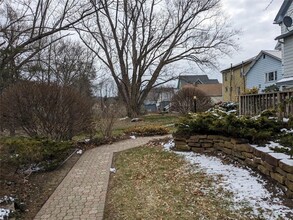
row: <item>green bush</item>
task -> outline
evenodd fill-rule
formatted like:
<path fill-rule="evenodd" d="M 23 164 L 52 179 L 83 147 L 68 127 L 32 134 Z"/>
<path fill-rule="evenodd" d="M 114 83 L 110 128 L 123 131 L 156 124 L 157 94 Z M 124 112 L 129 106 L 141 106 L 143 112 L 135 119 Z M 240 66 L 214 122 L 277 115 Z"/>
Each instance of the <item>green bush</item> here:
<path fill-rule="evenodd" d="M 158 126 L 150 125 L 148 126 L 138 127 L 134 127 L 126 129 L 125 132 L 127 134 L 135 135 L 140 136 L 146 136 L 163 135 L 168 134 L 169 132 L 168 128 L 162 126 Z"/>
<path fill-rule="evenodd" d="M 276 136 L 275 134 L 279 133 L 281 128 L 284 126 L 282 122 L 270 119 L 266 116 L 262 116 L 256 119 L 251 119 L 247 117 L 238 117 L 234 114 L 224 115 L 218 115 L 214 113 L 204 113 L 198 114 L 193 117 L 189 117 L 182 120 L 180 124 L 177 125 L 177 130 L 174 135 L 177 136 L 189 136 L 193 134 L 213 134 L 226 136 L 238 138 L 244 138 L 248 139 L 252 143 L 264 143 L 269 140 Z"/>
<path fill-rule="evenodd" d="M 283 135 L 280 137 L 279 142 L 281 145 L 285 147 L 285 149 L 287 152 L 291 157 L 292 159 L 293 155 L 293 134 L 287 134 Z"/>
<path fill-rule="evenodd" d="M 18 168 L 26 168 L 36 163 L 40 168 L 41 167 L 45 170 L 51 170 L 56 168 L 66 157 L 72 150 L 72 146 L 71 142 L 58 142 L 46 139 L 36 139 L 24 137 L 16 137 L 12 138 L 4 138 L 0 139 L 0 144 L 2 145 L 1 160 L 10 163 L 14 164 Z"/>

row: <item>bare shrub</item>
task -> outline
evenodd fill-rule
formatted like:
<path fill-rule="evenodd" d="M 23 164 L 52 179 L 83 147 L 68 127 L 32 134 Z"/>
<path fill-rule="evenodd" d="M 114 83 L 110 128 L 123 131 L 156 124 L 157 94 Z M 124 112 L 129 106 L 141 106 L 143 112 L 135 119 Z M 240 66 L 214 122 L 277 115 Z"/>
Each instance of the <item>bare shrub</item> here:
<path fill-rule="evenodd" d="M 207 110 L 212 106 L 210 97 L 207 97 L 205 93 L 194 86 L 192 85 L 188 85 L 186 86 L 185 86 L 174 95 L 172 101 L 172 110 L 177 111 L 182 114 L 187 114 L 194 111 L 194 96 L 196 96 L 196 111 L 198 112 L 202 112 Z"/>
<path fill-rule="evenodd" d="M 123 109 L 122 104 L 118 101 L 113 99 L 103 100 L 103 97 L 99 102 L 95 104 L 94 109 L 94 122 L 96 130 L 101 133 L 104 138 L 111 137 L 112 137 L 112 133 L 114 124 L 117 119 L 118 116 L 119 118 L 120 113 Z"/>
<path fill-rule="evenodd" d="M 6 89 L 1 96 L 0 111 L 3 122 L 3 127 L 8 129 L 12 127 L 22 128 L 29 136 L 43 136 L 57 140 L 68 140 L 78 133 L 90 131 L 92 122 L 92 105 L 90 100 L 86 97 L 82 96 L 72 88 L 68 87 L 62 87 L 55 84 L 48 84 L 36 82 L 20 82 Z"/>

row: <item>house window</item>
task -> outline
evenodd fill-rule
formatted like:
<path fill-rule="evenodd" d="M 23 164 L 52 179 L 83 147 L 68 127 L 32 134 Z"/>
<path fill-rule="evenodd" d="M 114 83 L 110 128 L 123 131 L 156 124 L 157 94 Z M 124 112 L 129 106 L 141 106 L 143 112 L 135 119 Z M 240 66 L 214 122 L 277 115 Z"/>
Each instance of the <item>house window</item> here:
<path fill-rule="evenodd" d="M 265 53 L 264 55 L 263 53 L 263 59 L 267 58 L 266 57 Z"/>
<path fill-rule="evenodd" d="M 240 87 L 238 87 L 237 90 L 237 94 L 240 95 Z"/>
<path fill-rule="evenodd" d="M 265 75 L 266 79 L 266 82 L 276 81 L 277 79 L 277 71 L 272 72 L 266 73 L 266 77 Z"/>
<path fill-rule="evenodd" d="M 225 92 L 228 92 L 228 87 L 225 87 Z"/>
<path fill-rule="evenodd" d="M 227 81 L 227 73 L 223 76 L 225 76 L 225 81 Z"/>

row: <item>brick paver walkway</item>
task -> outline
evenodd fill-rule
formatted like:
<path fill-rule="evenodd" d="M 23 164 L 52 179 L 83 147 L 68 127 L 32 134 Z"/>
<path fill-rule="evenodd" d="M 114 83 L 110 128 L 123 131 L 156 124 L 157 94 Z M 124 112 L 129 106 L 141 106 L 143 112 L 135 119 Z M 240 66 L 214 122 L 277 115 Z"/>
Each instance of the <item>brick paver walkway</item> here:
<path fill-rule="evenodd" d="M 48 220 L 70 219 L 87 220 L 96 220 L 103 219 L 103 215 L 109 178 L 111 163 L 112 163 L 113 153 L 140 146 L 145 144 L 151 140 L 157 138 L 163 138 L 168 136 L 161 137 L 146 137 L 127 140 L 115 143 L 111 145 L 105 145 L 86 151 L 74 166 L 37 214 L 35 220 L 45 219 Z"/>

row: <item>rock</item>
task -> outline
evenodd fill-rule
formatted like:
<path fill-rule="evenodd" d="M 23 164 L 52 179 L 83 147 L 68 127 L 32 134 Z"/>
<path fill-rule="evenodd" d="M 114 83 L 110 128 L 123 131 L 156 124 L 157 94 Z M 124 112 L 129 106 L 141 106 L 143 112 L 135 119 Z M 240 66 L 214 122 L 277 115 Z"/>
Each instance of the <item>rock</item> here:
<path fill-rule="evenodd" d="M 284 184 L 285 180 L 285 177 L 281 175 L 278 173 L 271 172 L 270 175 L 273 179 L 277 181 L 281 184 Z"/>
<path fill-rule="evenodd" d="M 195 142 L 199 141 L 199 140 L 198 136 L 192 136 L 188 139 L 192 141 L 197 141 Z"/>
<path fill-rule="evenodd" d="M 209 135 L 208 134 L 207 139 L 215 141 L 215 140 L 219 140 L 220 138 L 220 136 L 214 135 Z"/>
<path fill-rule="evenodd" d="M 213 141 L 212 140 L 204 139 L 200 139 L 200 143 L 213 143 Z"/>
<path fill-rule="evenodd" d="M 231 155 L 232 154 L 232 150 L 227 148 L 224 148 L 222 149 L 224 153 Z"/>
<path fill-rule="evenodd" d="M 191 150 L 191 146 L 190 148 L 189 146 L 185 144 L 186 145 L 182 144 L 179 144 L 179 145 L 175 143 L 175 150 L 180 151 L 190 151 Z"/>
<path fill-rule="evenodd" d="M 279 160 L 281 160 L 274 157 L 274 156 L 270 154 L 266 154 L 265 156 L 265 160 L 267 163 L 277 167 L 279 163 Z"/>
<path fill-rule="evenodd" d="M 212 148 L 213 147 L 213 143 L 202 143 L 202 147 L 207 148 Z"/>
<path fill-rule="evenodd" d="M 254 158 L 254 154 L 245 152 L 240 153 L 246 158 L 250 158 L 250 159 Z"/>
<path fill-rule="evenodd" d="M 225 145 L 225 149 L 226 148 L 232 149 L 236 146 L 230 142 L 227 142 L 226 140 L 224 147 Z"/>
<path fill-rule="evenodd" d="M 291 174 L 293 174 L 293 160 L 285 159 L 281 160 L 279 162 L 279 167 L 283 170 Z"/>
<path fill-rule="evenodd" d="M 247 139 L 236 139 L 232 138 L 231 141 L 232 144 L 245 144 L 249 143 Z"/>
<path fill-rule="evenodd" d="M 186 143 L 187 142 L 183 141 L 179 140 L 181 141 L 175 140 L 175 145 L 186 145 Z"/>
<path fill-rule="evenodd" d="M 257 157 L 254 157 L 253 160 L 255 164 L 261 164 L 262 161 L 261 158 Z"/>
<path fill-rule="evenodd" d="M 283 176 L 285 177 L 286 175 L 287 177 L 289 180 L 290 178 L 288 178 L 289 177 L 287 176 L 292 174 L 289 174 L 282 170 L 281 168 L 277 167 L 276 166 L 276 170 L 275 168 L 276 172 L 277 172 Z M 293 174 L 292 176 L 292 180 L 290 181 L 293 181 Z"/>
<path fill-rule="evenodd" d="M 199 143 L 188 143 L 188 146 L 192 147 L 196 147 L 200 148 L 201 146 L 201 144 Z"/>
<path fill-rule="evenodd" d="M 292 182 L 287 179 L 286 181 L 285 179 L 285 184 L 291 192 L 292 190 L 293 192 L 293 182 Z"/>
<path fill-rule="evenodd" d="M 261 163 L 265 168 L 271 172 L 272 172 L 276 169 L 274 169 L 275 167 L 269 164 L 265 161 L 261 161 L 263 162 Z"/>
<path fill-rule="evenodd" d="M 266 147 L 255 147 L 254 149 L 253 147 L 253 152 L 256 157 L 261 157 L 264 161 L 265 159 L 265 157 L 266 153 L 270 153 L 274 152 L 270 149 Z"/>
<path fill-rule="evenodd" d="M 136 122 L 143 121 L 143 119 L 139 118 L 133 118 L 132 117 L 131 122 Z"/>
<path fill-rule="evenodd" d="M 293 199 L 293 191 L 292 191 L 288 189 L 287 189 L 285 193 L 287 197 L 287 198 L 292 199 Z"/>
<path fill-rule="evenodd" d="M 197 135 L 197 138 L 200 139 L 207 139 L 207 136 L 209 135 Z"/>
<path fill-rule="evenodd" d="M 241 152 L 233 151 L 232 154 L 233 156 L 238 158 L 242 160 L 246 159 L 245 156 L 242 155 Z"/>
<path fill-rule="evenodd" d="M 255 164 L 253 159 L 246 158 L 245 161 L 245 163 L 252 167 L 257 168 L 257 165 Z"/>
<path fill-rule="evenodd" d="M 204 151 L 204 149 L 202 148 L 192 147 L 191 150 L 196 153 L 203 153 Z"/>
<path fill-rule="evenodd" d="M 293 174 L 287 174 L 287 178 L 288 180 L 293 182 Z"/>
<path fill-rule="evenodd" d="M 213 148 L 208 148 L 204 149 L 204 152 L 207 153 L 211 153 L 215 151 L 215 149 Z"/>
<path fill-rule="evenodd" d="M 258 167 L 257 167 L 260 172 L 268 176 L 269 176 L 270 172 L 263 166 L 262 165 L 258 165 Z"/>
<path fill-rule="evenodd" d="M 236 147 L 234 149 L 238 151 L 244 152 L 253 153 L 253 148 L 248 144 L 239 144 L 234 146 Z"/>

